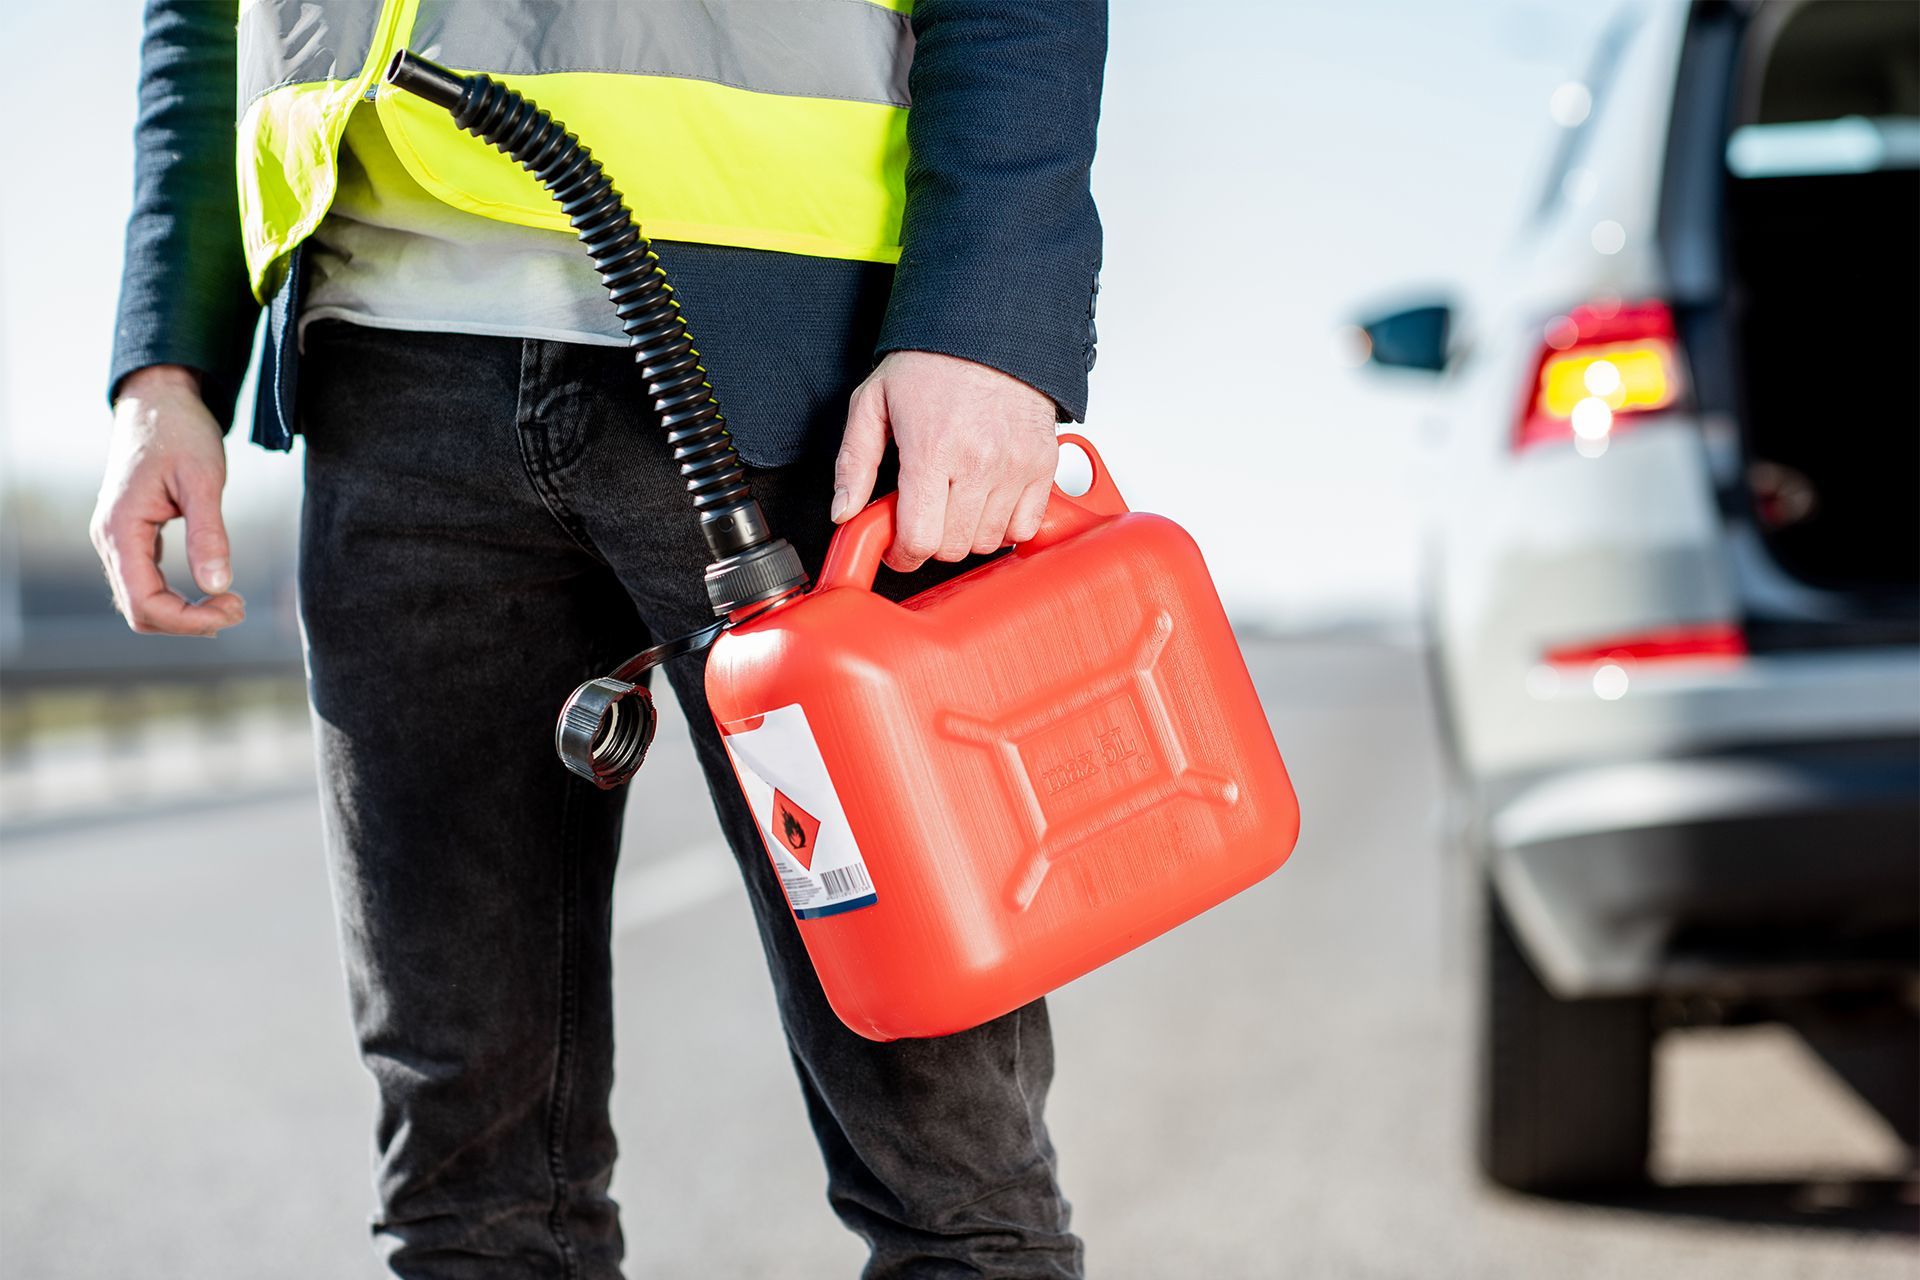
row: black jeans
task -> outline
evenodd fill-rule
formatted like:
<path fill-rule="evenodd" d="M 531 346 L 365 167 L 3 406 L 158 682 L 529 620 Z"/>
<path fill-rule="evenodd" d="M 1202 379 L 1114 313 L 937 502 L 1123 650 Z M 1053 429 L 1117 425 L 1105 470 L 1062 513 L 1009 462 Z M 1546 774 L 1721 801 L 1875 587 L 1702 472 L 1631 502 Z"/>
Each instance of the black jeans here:
<path fill-rule="evenodd" d="M 300 590 L 323 777 L 323 803 L 354 1022 L 379 1093 L 376 1237 L 396 1275 L 445 1279 L 618 1276 L 623 1237 L 608 1190 L 616 1149 L 608 1108 L 613 1062 L 610 903 L 625 792 L 602 792 L 562 770 L 550 747 L 557 698 L 647 643 L 704 626 L 703 545 L 659 433 L 640 424 L 638 375 L 624 351 L 548 342 L 380 331 L 333 322 L 310 329 L 301 408 L 307 445 Z M 1082 1268 L 1041 1112 L 1053 1065 L 1047 1013 L 1038 1002 L 979 1029 L 943 1039 L 874 1044 L 843 1028 L 826 1003 L 708 713 L 697 661 L 670 669 L 725 833 L 747 883 L 806 1107 L 825 1157 L 831 1205 L 872 1246 L 866 1277 L 1078 1277 Z M 769 516 L 817 571 L 829 528 L 830 451 L 752 477 Z"/>

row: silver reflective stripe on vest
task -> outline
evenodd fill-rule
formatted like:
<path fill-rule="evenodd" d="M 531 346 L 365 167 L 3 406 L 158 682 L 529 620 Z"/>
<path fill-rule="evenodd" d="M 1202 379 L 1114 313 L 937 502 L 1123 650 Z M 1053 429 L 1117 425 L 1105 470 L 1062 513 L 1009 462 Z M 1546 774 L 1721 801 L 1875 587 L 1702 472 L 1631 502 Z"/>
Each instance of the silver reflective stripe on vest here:
<path fill-rule="evenodd" d="M 864 0 L 580 0 L 420 0 L 410 46 L 423 56 L 457 68 L 523 75 L 557 72 L 611 72 L 703 80 L 757 92 L 906 106 L 913 38 L 908 17 Z"/>
<path fill-rule="evenodd" d="M 238 25 L 238 117 L 259 96 L 284 84 L 353 79 L 362 71 L 371 48 L 384 0 L 255 0 L 240 13 Z"/>

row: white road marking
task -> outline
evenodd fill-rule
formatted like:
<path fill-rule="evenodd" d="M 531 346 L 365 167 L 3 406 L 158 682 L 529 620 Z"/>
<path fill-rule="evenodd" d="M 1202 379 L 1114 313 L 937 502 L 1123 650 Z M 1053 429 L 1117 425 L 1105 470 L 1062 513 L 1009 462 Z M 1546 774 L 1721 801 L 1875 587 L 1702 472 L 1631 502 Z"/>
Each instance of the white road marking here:
<path fill-rule="evenodd" d="M 616 877 L 613 898 L 613 928 L 617 936 L 703 905 L 723 895 L 739 878 L 730 850 L 717 844 L 685 849 Z"/>

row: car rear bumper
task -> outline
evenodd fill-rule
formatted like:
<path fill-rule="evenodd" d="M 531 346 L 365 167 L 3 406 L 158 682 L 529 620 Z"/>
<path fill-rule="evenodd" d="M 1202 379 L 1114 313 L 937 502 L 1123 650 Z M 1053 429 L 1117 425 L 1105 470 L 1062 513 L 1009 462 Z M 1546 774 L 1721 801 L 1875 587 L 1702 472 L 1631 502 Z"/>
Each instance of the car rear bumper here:
<path fill-rule="evenodd" d="M 1773 747 L 1561 770 L 1514 789 L 1493 813 L 1488 830 L 1493 884 L 1546 985 L 1563 997 L 1664 993 L 1795 994 L 1912 973 L 1920 937 L 1920 739 L 1904 738 Z"/>

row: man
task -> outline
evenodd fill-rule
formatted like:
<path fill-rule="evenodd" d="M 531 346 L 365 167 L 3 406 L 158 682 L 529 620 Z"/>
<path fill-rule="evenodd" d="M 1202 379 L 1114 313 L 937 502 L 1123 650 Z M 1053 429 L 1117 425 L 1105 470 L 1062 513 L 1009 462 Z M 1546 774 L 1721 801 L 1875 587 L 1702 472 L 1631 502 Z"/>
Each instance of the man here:
<path fill-rule="evenodd" d="M 1045 508 L 1056 419 L 1083 414 L 1100 240 L 1088 184 L 1105 48 L 1104 5 L 920 0 L 911 16 L 865 0 L 603 3 L 544 0 L 257 0 L 240 11 L 193 0 L 149 0 L 143 56 L 136 187 L 112 376 L 115 435 L 93 529 L 117 605 L 136 631 L 209 636 L 243 620 L 222 523 L 223 440 L 261 303 L 268 311 L 254 438 L 273 448 L 307 437 L 300 588 L 329 847 L 355 1026 L 379 1094 L 376 1240 L 394 1274 L 411 1277 L 617 1277 L 623 1244 L 612 1200 L 610 900 L 624 792 L 604 793 L 564 772 L 549 748 L 557 700 L 631 651 L 706 623 L 700 540 L 603 292 L 535 183 L 478 142 L 376 90 L 380 66 L 402 46 L 456 66 L 504 74 L 586 138 L 657 243 L 768 517 L 816 569 L 832 524 L 860 510 L 896 460 L 902 508 L 892 567 L 954 562 L 1032 536 Z M 872 1044 L 843 1028 L 826 1005 L 706 709 L 697 661 L 669 670 L 754 908 L 834 1209 L 872 1247 L 867 1277 L 1078 1276 L 1082 1265 L 1042 1117 L 1052 1052 L 1042 1003 L 944 1040 Z M 198 601 L 168 586 L 155 564 L 161 527 L 181 517 Z"/>

